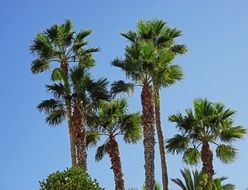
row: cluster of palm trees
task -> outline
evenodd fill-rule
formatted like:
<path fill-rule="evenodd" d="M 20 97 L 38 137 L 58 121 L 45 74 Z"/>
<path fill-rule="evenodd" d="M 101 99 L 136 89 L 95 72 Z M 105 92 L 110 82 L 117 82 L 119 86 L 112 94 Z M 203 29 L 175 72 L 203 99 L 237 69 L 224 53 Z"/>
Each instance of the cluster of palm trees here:
<path fill-rule="evenodd" d="M 216 144 L 216 156 L 226 163 L 233 161 L 236 157 L 237 150 L 231 146 L 231 142 L 244 136 L 246 131 L 242 126 L 233 127 L 233 118 L 234 110 L 226 109 L 223 104 L 210 102 L 206 99 L 195 99 L 193 110 L 187 109 L 185 115 L 177 114 L 170 116 L 169 120 L 176 123 L 179 133 L 167 141 L 166 148 L 160 118 L 160 89 L 171 86 L 183 78 L 183 72 L 179 65 L 173 63 L 177 55 L 184 54 L 187 50 L 185 45 L 176 43 L 176 39 L 181 36 L 181 31 L 176 28 L 169 27 L 164 21 L 155 19 L 147 21 L 139 20 L 136 31 L 131 30 L 121 35 L 129 41 L 125 48 L 124 58 L 118 58 L 112 61 L 112 65 L 119 68 L 125 73 L 130 82 L 119 80 L 110 85 L 106 78 L 94 79 L 90 74 L 90 70 L 95 64 L 93 53 L 98 52 L 99 48 L 89 48 L 85 39 L 92 32 L 88 30 L 83 30 L 76 33 L 70 20 L 66 20 L 63 24 L 54 25 L 43 32 L 37 34 L 30 49 L 35 54 L 36 58 L 31 65 L 32 74 L 36 74 L 51 70 L 51 84 L 46 85 L 47 90 L 51 93 L 52 98 L 42 101 L 36 108 L 46 113 L 46 122 L 50 125 L 59 125 L 66 119 L 69 131 L 72 166 L 78 166 L 87 171 L 87 148 L 91 145 L 97 145 L 101 137 L 106 137 L 104 143 L 98 147 L 95 158 L 98 162 L 105 154 L 109 155 L 113 170 L 116 190 L 125 190 L 119 147 L 116 136 L 121 135 L 126 143 L 135 143 L 143 137 L 145 168 L 145 186 L 146 190 L 152 190 L 156 187 L 154 163 L 155 151 L 155 132 L 157 132 L 161 164 L 163 190 L 168 190 L 168 177 L 165 150 L 172 153 L 184 153 L 183 160 L 189 164 L 195 164 L 202 160 L 203 164 L 202 171 L 212 179 L 214 172 L 212 160 L 214 155 L 211 150 L 210 143 Z M 142 116 L 138 113 L 129 113 L 127 99 L 121 98 L 118 94 L 133 92 L 136 85 L 142 87 L 141 94 Z M 219 141 L 225 143 L 220 145 Z"/>

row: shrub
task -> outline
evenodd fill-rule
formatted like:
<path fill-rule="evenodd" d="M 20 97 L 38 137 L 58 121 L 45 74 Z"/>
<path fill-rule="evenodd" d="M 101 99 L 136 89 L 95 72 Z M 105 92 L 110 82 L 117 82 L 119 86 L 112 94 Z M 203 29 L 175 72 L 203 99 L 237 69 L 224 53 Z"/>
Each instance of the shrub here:
<path fill-rule="evenodd" d="M 49 175 L 46 179 L 41 182 L 39 182 L 40 184 L 40 190 L 103 190 L 103 188 L 101 188 L 96 180 L 92 180 L 90 176 L 85 171 L 80 168 L 76 167 L 72 167 L 61 172 L 59 171 L 53 173 Z"/>

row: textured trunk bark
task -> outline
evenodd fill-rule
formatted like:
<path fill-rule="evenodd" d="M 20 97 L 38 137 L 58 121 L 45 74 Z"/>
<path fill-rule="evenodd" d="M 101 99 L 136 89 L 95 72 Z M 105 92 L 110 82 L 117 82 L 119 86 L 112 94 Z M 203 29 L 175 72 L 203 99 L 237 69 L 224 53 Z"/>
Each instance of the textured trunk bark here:
<path fill-rule="evenodd" d="M 118 145 L 118 144 L 112 136 L 106 146 L 107 153 L 108 153 L 111 160 L 112 167 L 114 174 L 115 186 L 115 190 L 125 190 L 124 183 L 123 175 L 122 170 L 120 156 Z"/>
<path fill-rule="evenodd" d="M 201 157 L 203 164 L 202 171 L 208 174 L 209 174 L 210 177 L 213 177 L 214 173 L 212 161 L 213 161 L 213 155 L 208 142 L 206 141 L 204 142 L 203 143 L 201 153 Z"/>
<path fill-rule="evenodd" d="M 74 132 L 75 142 L 76 152 L 76 156 L 77 166 L 81 167 L 82 168 L 86 171 L 87 169 L 87 161 L 86 142 L 86 131 L 84 123 L 84 117 L 81 111 L 77 101 L 75 101 L 74 104 L 74 109 L 72 119 L 73 126 Z"/>
<path fill-rule="evenodd" d="M 144 148 L 145 166 L 144 164 L 145 170 L 145 185 L 147 190 L 153 190 L 155 185 L 155 178 L 154 163 L 155 145 L 155 141 L 154 137 L 155 133 L 154 124 L 154 108 L 152 92 L 151 88 L 148 83 L 144 83 L 141 94 L 142 110 L 142 116 L 143 134 L 144 138 L 143 142 Z"/>
<path fill-rule="evenodd" d="M 155 113 L 156 127 L 158 139 L 159 144 L 160 156 L 161 166 L 162 174 L 162 178 L 163 190 L 168 190 L 168 174 L 167 169 L 166 158 L 164 142 L 164 138 L 161 126 L 160 113 L 160 98 L 158 86 L 154 85 L 154 89 L 155 107 Z"/>
<path fill-rule="evenodd" d="M 68 126 L 69 132 L 70 144 L 70 148 L 71 158 L 72 166 L 76 166 L 76 152 L 75 148 L 74 133 L 72 122 L 71 109 L 71 101 L 72 100 L 68 99 L 66 101 L 66 111 Z"/>

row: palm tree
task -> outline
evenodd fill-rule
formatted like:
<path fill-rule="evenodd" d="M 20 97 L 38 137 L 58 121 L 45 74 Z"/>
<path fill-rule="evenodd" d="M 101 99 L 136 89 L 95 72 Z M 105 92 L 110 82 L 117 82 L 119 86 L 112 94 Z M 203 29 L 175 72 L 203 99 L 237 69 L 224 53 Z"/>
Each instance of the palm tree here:
<path fill-rule="evenodd" d="M 202 171 L 212 177 L 214 174 L 214 170 L 212 161 L 213 159 L 213 154 L 211 149 L 210 144 L 216 145 L 216 155 L 219 159 L 225 163 L 229 163 L 235 160 L 237 155 L 237 150 L 230 144 L 235 140 L 242 138 L 246 133 L 246 129 L 240 126 L 234 126 L 233 121 L 233 116 L 236 112 L 226 107 L 220 103 L 215 103 L 211 102 L 206 99 L 195 99 L 193 109 L 187 109 L 185 115 L 183 115 L 180 113 L 172 115 L 169 118 L 170 121 L 175 123 L 180 132 L 172 138 L 167 141 L 167 148 L 169 152 L 173 153 L 184 153 L 183 158 L 184 161 L 189 164 L 196 164 L 201 160 L 203 163 Z"/>
<path fill-rule="evenodd" d="M 66 77 L 68 77 L 69 63 L 73 63 L 82 64 L 86 65 L 90 67 L 94 65 L 94 60 L 92 57 L 92 53 L 97 52 L 99 48 L 85 48 L 86 43 L 85 38 L 92 32 L 89 30 L 82 30 L 77 33 L 73 31 L 73 25 L 70 20 L 66 20 L 64 24 L 58 25 L 56 24 L 42 32 L 37 34 L 30 48 L 31 53 L 35 54 L 38 57 L 31 63 L 31 70 L 33 74 L 38 74 L 50 69 L 53 64 L 59 64 L 59 68 L 63 71 Z M 70 140 L 71 159 L 73 167 L 76 164 L 76 158 L 75 141 L 73 135 L 72 119 L 71 116 L 72 114 L 71 101 L 68 97 L 66 100 L 66 114 L 68 125 Z M 69 89 L 69 87 L 66 88 Z"/>
<path fill-rule="evenodd" d="M 149 85 L 153 85 L 153 90 L 152 88 L 154 98 L 155 110 L 156 125 L 158 138 L 159 142 L 160 155 L 162 175 L 163 187 L 164 190 L 168 190 L 168 178 L 165 154 L 164 138 L 161 126 L 160 115 L 160 110 L 159 89 L 162 87 L 167 87 L 173 84 L 178 80 L 182 79 L 182 73 L 181 68 L 177 65 L 172 65 L 172 60 L 175 58 L 176 54 L 182 54 L 186 52 L 186 45 L 181 45 L 175 44 L 175 38 L 181 36 L 181 32 L 175 28 L 168 27 L 164 21 L 160 20 L 142 21 L 138 21 L 137 32 L 131 31 L 131 30 L 127 32 L 122 34 L 124 37 L 131 41 L 132 44 L 136 44 L 140 43 L 145 42 L 155 49 L 153 57 L 152 64 L 149 65 L 150 72 Z M 142 73 L 138 73 L 140 71 L 138 67 L 136 75 L 140 75 L 139 80 L 142 80 Z M 144 63 L 144 66 L 147 74 L 148 64 Z M 127 51 L 130 55 L 130 49 L 126 48 Z M 155 181 L 153 178 L 153 184 Z M 137 81 L 137 77 L 135 80 Z M 148 175 L 151 176 L 151 174 Z"/>
<path fill-rule="evenodd" d="M 47 116 L 45 121 L 50 125 L 58 125 L 67 117 L 66 113 L 67 105 L 67 99 L 70 99 L 72 111 L 72 121 L 71 125 L 73 130 L 72 134 L 75 138 L 75 165 L 82 167 L 85 171 L 87 168 L 87 163 L 86 140 L 86 127 L 92 125 L 96 122 L 96 118 L 95 113 L 99 104 L 101 100 L 105 100 L 109 97 L 107 89 L 107 83 L 106 79 L 92 80 L 87 68 L 80 66 L 74 68 L 70 70 L 69 75 L 69 79 L 65 76 L 63 71 L 59 68 L 54 70 L 52 76 L 53 80 L 59 81 L 47 86 L 48 91 L 54 95 L 52 99 L 42 101 L 38 106 L 38 109 L 45 112 Z"/>
<path fill-rule="evenodd" d="M 172 28 L 166 25 L 166 21 L 154 19 L 156 20 L 144 21 L 141 20 L 138 24 L 138 33 L 141 40 L 147 41 L 151 41 L 155 46 L 157 50 L 157 55 L 153 69 L 152 76 L 153 87 L 155 111 L 156 127 L 159 145 L 160 156 L 163 186 L 163 190 L 168 190 L 168 174 L 167 169 L 165 152 L 164 137 L 161 125 L 160 108 L 160 88 L 166 88 L 176 83 L 177 81 L 182 79 L 183 74 L 181 68 L 177 65 L 173 65 L 172 62 L 177 54 L 184 54 L 187 50 L 185 45 L 175 44 L 175 39 L 181 36 L 181 31 L 176 28 Z M 132 36 L 127 33 L 126 36 L 132 39 Z"/>
<path fill-rule="evenodd" d="M 139 113 L 127 113 L 127 101 L 124 99 L 119 99 L 121 100 L 104 101 L 100 104 L 98 120 L 98 126 L 90 132 L 88 132 L 88 142 L 94 144 L 99 140 L 100 136 L 105 136 L 107 137 L 103 145 L 99 146 L 96 153 L 95 157 L 96 161 L 100 161 L 106 153 L 110 158 L 112 164 L 112 168 L 114 173 L 115 185 L 115 190 L 125 190 L 124 183 L 123 174 L 121 164 L 120 153 L 118 144 L 117 140 L 117 136 L 123 136 L 123 140 L 127 143 L 136 143 L 141 137 L 140 117 Z"/>
<path fill-rule="evenodd" d="M 222 185 L 222 182 L 228 178 L 224 177 L 217 178 L 213 180 L 210 178 L 205 174 L 203 172 L 199 172 L 196 170 L 192 172 L 188 169 L 185 169 L 180 171 L 183 177 L 184 182 L 182 180 L 178 178 L 174 179 L 171 179 L 173 183 L 174 183 L 180 187 L 180 189 L 185 190 L 202 190 L 206 189 L 211 190 L 233 190 L 235 189 L 235 185 L 229 183 L 224 185 Z"/>
<path fill-rule="evenodd" d="M 121 60 L 122 59 L 115 59 L 112 63 L 113 65 L 122 69 L 126 74 L 128 78 L 131 78 L 136 85 L 142 86 L 141 96 L 142 112 L 142 118 L 143 134 L 144 138 L 143 142 L 144 148 L 145 166 L 145 182 L 147 190 L 153 190 L 155 183 L 154 158 L 155 149 L 154 151 L 155 142 L 154 133 L 155 133 L 154 122 L 155 124 L 154 111 L 154 100 L 152 90 L 152 78 L 151 71 L 154 63 L 153 60 L 155 59 L 156 51 L 153 44 L 149 42 L 139 41 L 132 43 L 125 48 L 125 59 Z M 134 32 L 135 36 L 137 34 Z"/>

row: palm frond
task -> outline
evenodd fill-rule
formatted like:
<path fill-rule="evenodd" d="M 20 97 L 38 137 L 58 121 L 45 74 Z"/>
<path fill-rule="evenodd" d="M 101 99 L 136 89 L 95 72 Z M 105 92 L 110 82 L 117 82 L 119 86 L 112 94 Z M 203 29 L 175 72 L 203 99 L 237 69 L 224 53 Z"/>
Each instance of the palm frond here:
<path fill-rule="evenodd" d="M 108 145 L 104 144 L 98 147 L 95 155 L 95 159 L 96 161 L 100 161 L 107 152 L 106 147 Z"/>
<path fill-rule="evenodd" d="M 195 123 L 196 123 L 193 112 L 191 109 L 187 109 L 186 111 L 186 115 L 184 116 L 180 113 L 174 114 L 170 116 L 169 117 L 169 121 L 172 122 L 176 123 L 176 127 L 183 133 L 194 130 Z"/>
<path fill-rule="evenodd" d="M 170 49 L 170 51 L 171 51 L 177 54 L 185 54 L 187 51 L 187 46 L 186 45 L 182 45 L 176 44 L 177 45 L 173 45 Z"/>
<path fill-rule="evenodd" d="M 64 83 L 68 83 L 67 77 L 63 71 L 62 72 L 61 68 L 55 68 L 52 72 L 51 76 L 51 80 L 54 81 L 63 81 Z"/>
<path fill-rule="evenodd" d="M 66 117 L 66 113 L 64 109 L 59 109 L 61 110 L 54 110 L 48 113 L 46 119 L 46 123 L 47 123 L 52 126 L 56 126 L 60 124 L 64 121 Z"/>
<path fill-rule="evenodd" d="M 183 73 L 181 67 L 178 65 L 171 65 L 170 67 L 162 69 L 163 68 L 159 69 L 159 70 L 156 76 L 158 77 L 155 80 L 157 79 L 157 81 L 159 84 L 159 86 L 166 87 L 170 86 L 183 79 Z"/>
<path fill-rule="evenodd" d="M 230 145 L 220 144 L 216 149 L 216 155 L 219 159 L 225 163 L 229 163 L 234 161 L 237 157 L 237 149 L 234 148 Z"/>
<path fill-rule="evenodd" d="M 188 147 L 189 145 L 189 139 L 186 137 L 179 134 L 175 135 L 172 139 L 171 137 L 170 139 L 166 141 L 166 145 L 167 151 L 173 154 L 178 153 L 176 154 L 184 152 Z"/>
<path fill-rule="evenodd" d="M 55 126 L 62 123 L 62 121 L 64 121 L 66 117 L 66 111 L 63 103 L 57 100 L 53 99 L 48 99 L 50 100 L 45 100 L 40 103 L 37 107 L 38 110 L 42 112 L 44 111 L 46 115 L 46 123 L 47 123 L 52 126 Z"/>
<path fill-rule="evenodd" d="M 126 143 L 137 143 L 137 141 L 141 139 L 142 135 L 141 124 L 141 117 L 139 113 L 130 113 L 132 114 L 128 114 L 124 115 L 124 116 L 120 124 L 120 129 L 123 135 L 123 138 Z"/>
<path fill-rule="evenodd" d="M 178 178 L 174 179 L 172 179 L 170 180 L 181 188 L 181 190 L 188 190 L 186 186 L 184 185 L 183 181 Z"/>
<path fill-rule="evenodd" d="M 199 163 L 200 159 L 201 159 L 201 155 L 199 151 L 195 148 L 188 148 L 185 152 L 184 150 L 183 161 L 186 163 L 191 165 L 195 165 L 195 164 Z"/>
<path fill-rule="evenodd" d="M 84 38 L 90 35 L 92 31 L 93 30 L 88 30 L 90 29 L 86 30 L 82 30 L 79 32 L 77 33 L 79 34 L 77 34 L 75 39 L 78 41 L 80 41 L 84 40 Z"/>
<path fill-rule="evenodd" d="M 61 83 L 54 83 L 50 85 L 46 85 L 47 91 L 53 94 L 54 97 L 60 99 L 62 97 L 66 97 L 68 93 L 67 92 L 66 87 Z"/>
<path fill-rule="evenodd" d="M 50 43 L 49 42 L 49 38 L 43 33 L 38 33 L 36 36 L 35 41 L 34 39 L 33 43 L 30 48 L 31 53 L 36 53 L 39 59 L 42 59 L 46 60 L 51 59 L 54 55 L 54 51 Z"/>
<path fill-rule="evenodd" d="M 100 139 L 100 135 L 98 131 L 94 130 L 89 130 L 91 131 L 87 131 L 86 136 L 86 143 L 87 147 L 96 146 L 97 143 Z"/>
<path fill-rule="evenodd" d="M 44 112 L 43 111 L 48 114 L 49 113 L 56 109 L 59 110 L 63 110 L 64 108 L 64 107 L 63 103 L 57 100 L 53 99 L 48 99 L 50 100 L 43 100 L 37 107 L 37 108 L 40 112 Z"/>
<path fill-rule="evenodd" d="M 137 36 L 136 32 L 135 32 L 131 30 L 129 30 L 129 31 L 125 33 L 121 33 L 121 35 L 132 42 L 136 42 L 137 38 Z"/>
<path fill-rule="evenodd" d="M 221 131 L 220 137 L 221 141 L 226 142 L 231 142 L 244 137 L 244 136 L 247 132 L 247 129 L 246 129 L 241 126 L 236 126 L 238 127 L 227 128 Z"/>
<path fill-rule="evenodd" d="M 92 100 L 96 102 L 94 103 L 99 103 L 101 101 L 105 100 L 109 100 L 110 96 L 110 95 L 107 89 L 107 85 L 110 83 L 107 81 L 107 78 L 101 78 L 97 80 L 92 82 L 88 89 L 89 92 Z"/>
<path fill-rule="evenodd" d="M 121 80 L 117 81 L 116 81 L 111 84 L 111 93 L 113 97 L 114 97 L 119 94 L 124 93 L 130 94 L 134 92 L 134 85 L 131 83 L 127 83 Z"/>
<path fill-rule="evenodd" d="M 223 190 L 235 190 L 236 188 L 237 187 L 233 184 L 227 183 L 229 184 L 226 184 L 222 186 Z"/>
<path fill-rule="evenodd" d="M 44 59 L 37 59 L 33 61 L 32 60 L 31 68 L 31 72 L 34 74 L 38 74 L 43 72 L 49 69 L 50 67 L 50 65 L 48 61 Z"/>

